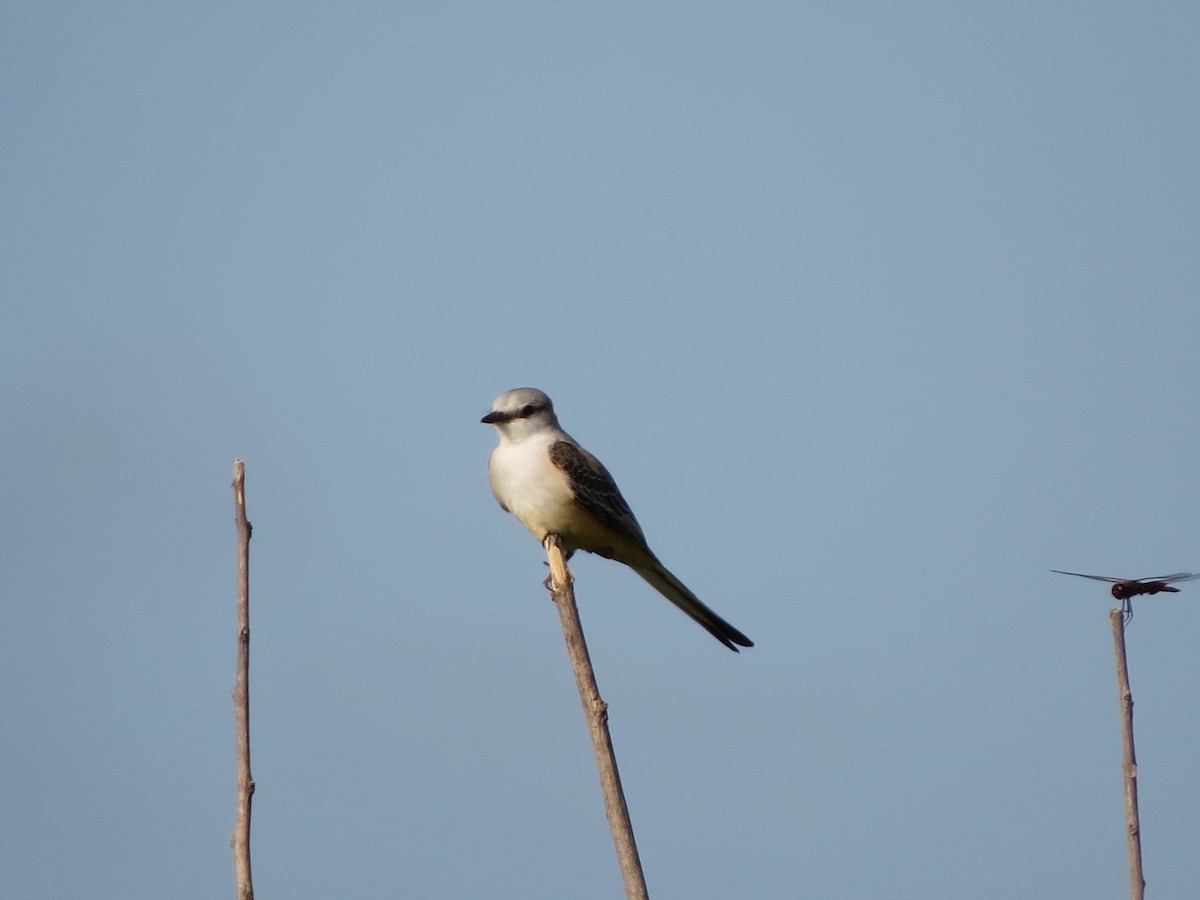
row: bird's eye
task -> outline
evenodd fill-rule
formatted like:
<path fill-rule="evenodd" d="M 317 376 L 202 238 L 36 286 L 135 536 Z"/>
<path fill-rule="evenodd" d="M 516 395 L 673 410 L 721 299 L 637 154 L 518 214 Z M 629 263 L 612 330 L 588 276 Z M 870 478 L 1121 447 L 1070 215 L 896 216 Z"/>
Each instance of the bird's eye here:
<path fill-rule="evenodd" d="M 518 417 L 525 418 L 523 417 L 528 417 L 536 411 L 536 407 L 532 404 L 523 406 L 518 413 Z"/>

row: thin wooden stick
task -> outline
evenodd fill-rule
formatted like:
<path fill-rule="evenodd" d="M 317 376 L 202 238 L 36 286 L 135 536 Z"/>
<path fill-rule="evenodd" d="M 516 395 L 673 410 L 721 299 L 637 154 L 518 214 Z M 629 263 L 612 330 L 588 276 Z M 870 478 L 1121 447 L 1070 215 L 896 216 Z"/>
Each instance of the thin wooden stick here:
<path fill-rule="evenodd" d="M 255 787 L 250 768 L 249 699 L 249 544 L 252 528 L 246 517 L 244 483 L 244 462 L 235 459 L 233 488 L 238 551 L 238 580 L 237 601 L 238 639 L 236 683 L 231 695 L 234 701 L 237 784 L 236 826 L 231 839 L 234 860 L 236 895 L 239 900 L 254 900 L 251 875 L 250 836 L 251 802 Z"/>
<path fill-rule="evenodd" d="M 1125 617 L 1123 610 L 1114 608 L 1110 613 L 1115 646 L 1119 701 L 1122 720 L 1123 754 L 1123 768 L 1131 899 L 1140 900 L 1144 897 L 1145 882 L 1143 875 L 1137 791 L 1137 767 L 1134 747 L 1133 724 L 1133 704 L 1128 675 L 1124 635 Z"/>
<path fill-rule="evenodd" d="M 557 535 L 549 535 L 545 542 L 551 574 L 548 585 L 559 611 L 566 643 L 592 740 L 607 817 L 624 883 L 627 900 L 648 900 L 649 896 L 619 775 L 608 727 L 607 705 L 599 694 L 574 596 L 571 577 Z"/>

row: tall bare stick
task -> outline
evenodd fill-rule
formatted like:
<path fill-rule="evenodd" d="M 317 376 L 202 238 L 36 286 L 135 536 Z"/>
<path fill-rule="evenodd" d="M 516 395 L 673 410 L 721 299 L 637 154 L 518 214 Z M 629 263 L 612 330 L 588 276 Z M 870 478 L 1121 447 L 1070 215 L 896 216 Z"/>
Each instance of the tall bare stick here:
<path fill-rule="evenodd" d="M 1143 900 L 1145 883 L 1143 876 L 1137 791 L 1137 767 L 1134 747 L 1133 724 L 1133 704 L 1128 675 L 1124 635 L 1125 617 L 1123 609 L 1110 610 L 1115 649 L 1118 685 L 1118 697 L 1121 710 L 1123 746 L 1123 767 L 1131 899 Z"/>
<path fill-rule="evenodd" d="M 551 575 L 549 586 L 559 612 L 567 647 L 592 740 L 606 812 L 628 900 L 648 900 L 648 894 L 608 728 L 607 704 L 601 698 L 598 690 L 574 596 L 571 577 L 557 535 L 549 535 L 545 541 Z"/>
<path fill-rule="evenodd" d="M 251 526 L 246 517 L 244 484 L 245 468 L 242 460 L 235 460 L 233 488 L 237 537 L 238 575 L 237 606 L 238 631 L 237 674 L 232 696 L 234 704 L 237 781 L 236 825 L 231 841 L 234 859 L 236 894 L 238 900 L 253 900 L 250 851 L 251 802 L 255 787 L 250 768 L 249 701 L 249 548 Z"/>

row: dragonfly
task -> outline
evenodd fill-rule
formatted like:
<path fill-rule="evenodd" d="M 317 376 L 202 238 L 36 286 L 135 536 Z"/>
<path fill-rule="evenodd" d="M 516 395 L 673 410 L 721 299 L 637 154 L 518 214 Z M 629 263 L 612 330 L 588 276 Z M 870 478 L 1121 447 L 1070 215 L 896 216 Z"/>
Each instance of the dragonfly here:
<path fill-rule="evenodd" d="M 1178 593 L 1179 589 L 1172 586 L 1174 583 L 1188 581 L 1200 578 L 1200 573 L 1180 573 L 1136 579 L 1126 579 L 1057 570 L 1050 570 L 1055 573 L 1070 575 L 1110 583 L 1112 595 L 1122 603 L 1122 611 L 1127 619 L 1132 617 L 1131 598 L 1140 595 L 1151 595 L 1163 592 Z"/>

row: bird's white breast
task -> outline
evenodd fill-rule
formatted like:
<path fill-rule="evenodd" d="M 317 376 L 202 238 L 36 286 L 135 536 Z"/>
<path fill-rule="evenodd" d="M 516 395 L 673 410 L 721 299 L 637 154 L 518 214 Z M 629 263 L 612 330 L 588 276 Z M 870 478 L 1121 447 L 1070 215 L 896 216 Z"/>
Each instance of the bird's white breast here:
<path fill-rule="evenodd" d="M 518 442 L 504 441 L 492 452 L 489 462 L 489 480 L 496 499 L 542 542 L 548 533 L 561 533 L 568 527 L 572 514 L 574 497 L 565 474 L 550 461 L 548 451 L 550 444 L 559 439 L 558 435 L 537 435 Z"/>

